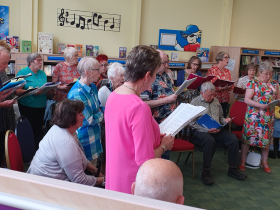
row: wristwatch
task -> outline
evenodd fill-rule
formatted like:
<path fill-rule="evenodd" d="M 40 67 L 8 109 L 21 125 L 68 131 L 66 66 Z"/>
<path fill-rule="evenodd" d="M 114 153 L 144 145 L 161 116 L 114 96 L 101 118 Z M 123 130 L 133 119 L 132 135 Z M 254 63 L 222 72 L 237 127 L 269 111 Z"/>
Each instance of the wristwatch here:
<path fill-rule="evenodd" d="M 105 177 L 103 177 L 103 181 L 101 185 L 101 186 L 105 187 Z"/>
<path fill-rule="evenodd" d="M 166 149 L 164 145 L 161 145 L 162 149 L 163 147 L 164 152 L 162 153 L 165 153 Z"/>

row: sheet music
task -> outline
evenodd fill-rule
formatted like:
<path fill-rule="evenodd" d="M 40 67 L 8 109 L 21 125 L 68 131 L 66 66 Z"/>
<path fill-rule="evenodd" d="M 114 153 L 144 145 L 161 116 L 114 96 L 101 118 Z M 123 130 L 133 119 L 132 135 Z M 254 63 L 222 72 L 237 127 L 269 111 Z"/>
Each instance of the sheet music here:
<path fill-rule="evenodd" d="M 91 29 L 92 30 L 96 30 L 111 31 L 120 32 L 121 19 L 121 15 L 104 13 L 97 12 L 83 11 L 66 9 L 62 8 L 58 8 L 57 11 L 57 26 L 68 27 L 79 28 L 82 30 L 86 29 L 87 30 Z"/>
<path fill-rule="evenodd" d="M 190 104 L 182 103 L 163 121 L 163 122 L 159 124 L 161 134 L 162 133 L 166 133 L 167 135 L 172 134 L 170 135 L 174 136 L 195 118 L 206 113 L 206 108 L 201 106 L 194 106 Z"/>
<path fill-rule="evenodd" d="M 175 93 L 177 95 L 181 94 L 185 89 L 186 88 L 198 78 L 192 78 L 194 79 L 186 80 L 185 80 L 183 84 L 179 87 Z"/>
<path fill-rule="evenodd" d="M 280 103 L 280 99 L 276 100 L 275 100 L 268 104 L 269 106 L 273 108 Z"/>

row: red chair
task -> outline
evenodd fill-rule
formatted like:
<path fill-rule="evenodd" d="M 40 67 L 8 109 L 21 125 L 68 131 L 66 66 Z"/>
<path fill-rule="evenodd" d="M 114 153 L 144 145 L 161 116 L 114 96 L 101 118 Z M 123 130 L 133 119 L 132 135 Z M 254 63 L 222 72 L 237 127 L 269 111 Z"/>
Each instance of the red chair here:
<path fill-rule="evenodd" d="M 236 102 L 235 101 L 231 107 L 230 112 L 230 118 L 235 118 L 232 121 L 232 122 L 238 126 L 244 127 L 243 126 L 245 117 L 247 106 L 247 104 L 243 102 L 237 101 Z M 230 132 L 234 133 L 238 139 L 242 139 L 242 131 L 231 131 L 231 122 L 230 123 Z"/>
<path fill-rule="evenodd" d="M 21 151 L 19 143 L 17 138 L 14 132 L 10 130 L 9 129 L 6 133 L 5 138 L 5 154 L 7 165 L 9 169 L 21 172 L 24 172 L 23 160 Z"/>
<path fill-rule="evenodd" d="M 195 166 L 194 155 L 194 144 L 191 143 L 185 140 L 179 139 L 174 139 L 174 144 L 172 149 L 170 150 L 174 152 L 179 152 L 179 155 L 177 159 L 176 164 L 178 164 L 180 157 L 182 152 L 189 152 L 188 158 L 187 159 L 189 158 L 190 153 L 192 153 L 193 165 L 193 180 L 195 177 L 194 170 Z M 187 162 L 187 160 L 185 161 Z"/>

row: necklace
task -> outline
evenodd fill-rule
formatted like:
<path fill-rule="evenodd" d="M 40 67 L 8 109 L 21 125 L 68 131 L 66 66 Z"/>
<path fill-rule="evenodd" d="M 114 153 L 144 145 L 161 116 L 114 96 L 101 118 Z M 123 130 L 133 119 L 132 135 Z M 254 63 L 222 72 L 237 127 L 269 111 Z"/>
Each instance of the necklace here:
<path fill-rule="evenodd" d="M 125 84 L 122 85 L 129 89 L 133 90 L 136 94 L 138 96 L 139 96 L 136 91 L 136 90 L 130 87 L 125 85 Z"/>

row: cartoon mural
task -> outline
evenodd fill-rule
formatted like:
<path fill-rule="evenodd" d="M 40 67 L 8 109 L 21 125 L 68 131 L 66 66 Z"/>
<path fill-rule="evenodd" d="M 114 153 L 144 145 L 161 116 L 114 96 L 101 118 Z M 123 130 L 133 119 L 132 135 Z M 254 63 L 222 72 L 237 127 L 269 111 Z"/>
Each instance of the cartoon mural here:
<path fill-rule="evenodd" d="M 0 6 L 0 41 L 1 39 L 6 40 L 6 36 L 10 35 L 9 34 L 9 6 Z"/>
<path fill-rule="evenodd" d="M 202 31 L 195 25 L 189 25 L 186 27 L 186 31 L 160 29 L 159 34 L 159 43 L 158 45 L 159 49 L 165 50 L 190 51 L 195 52 L 197 48 L 199 48 L 201 43 L 201 39 Z"/>

